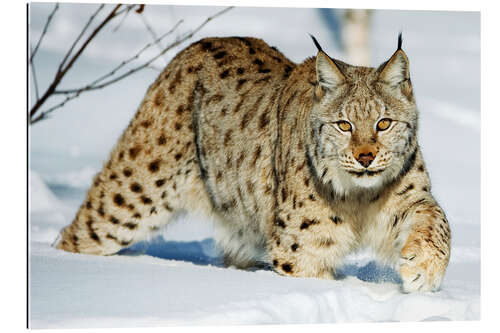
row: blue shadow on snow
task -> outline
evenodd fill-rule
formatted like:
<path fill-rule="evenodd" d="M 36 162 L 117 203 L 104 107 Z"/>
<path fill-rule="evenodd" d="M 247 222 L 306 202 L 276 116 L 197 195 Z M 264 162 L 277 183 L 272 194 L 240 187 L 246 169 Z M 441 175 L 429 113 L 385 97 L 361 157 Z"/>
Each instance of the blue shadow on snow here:
<path fill-rule="evenodd" d="M 223 267 L 223 261 L 215 247 L 215 243 L 213 239 L 205 239 L 201 241 L 166 241 L 160 236 L 159 236 L 148 242 L 140 242 L 128 248 L 122 250 L 117 254 L 122 255 L 149 255 L 153 257 L 170 260 L 176 260 L 190 262 L 199 265 L 209 265 Z"/>
<path fill-rule="evenodd" d="M 148 242 L 140 242 L 128 248 L 122 250 L 117 254 L 130 256 L 137 255 L 147 255 L 158 258 L 169 260 L 176 260 L 190 262 L 197 265 L 208 265 L 224 267 L 223 258 L 217 250 L 213 239 L 205 239 L 201 241 L 165 241 L 160 235 Z M 391 268 L 387 266 L 382 266 L 373 261 L 361 266 L 354 264 L 348 264 L 344 265 L 338 269 L 336 275 L 337 279 L 342 279 L 348 276 L 356 277 L 362 281 L 380 283 L 384 282 L 397 283 L 401 283 L 399 275 Z"/>

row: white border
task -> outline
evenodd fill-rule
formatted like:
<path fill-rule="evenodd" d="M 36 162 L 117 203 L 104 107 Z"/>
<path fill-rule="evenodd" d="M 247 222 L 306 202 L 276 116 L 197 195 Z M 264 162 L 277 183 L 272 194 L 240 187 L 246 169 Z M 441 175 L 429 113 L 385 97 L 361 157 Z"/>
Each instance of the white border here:
<path fill-rule="evenodd" d="M 376 332 L 437 330 L 470 331 L 492 331 L 499 313 L 498 299 L 499 295 L 498 244 L 497 235 L 500 235 L 495 208 L 499 206 L 498 186 L 500 132 L 497 128 L 500 123 L 498 101 L 499 77 L 498 65 L 500 57 L 498 50 L 500 12 L 496 1 L 438 1 L 434 0 L 406 1 L 380 1 L 344 0 L 328 1 L 312 0 L 308 1 L 248 0 L 231 1 L 225 0 L 172 1 L 146 1 L 151 4 L 228 5 L 270 7 L 322 7 L 430 10 L 481 11 L 482 34 L 481 43 L 481 106 L 482 121 L 481 138 L 481 173 L 482 283 L 481 322 L 352 324 L 279 326 L 197 327 L 166 328 L 170 331 L 215 330 L 219 332 L 236 330 L 246 332 L 251 330 L 294 331 L 363 331 Z M 19 1 L 3 3 L 1 12 L 2 36 L 2 99 L 1 137 L 2 149 L 2 174 L 3 184 L 0 201 L 4 213 L 2 217 L 2 274 L 1 293 L 2 315 L 1 326 L 9 331 L 24 330 L 26 323 L 26 155 L 26 12 L 25 3 Z M 81 330 L 77 332 L 104 332 L 105 330 Z M 46 330 L 45 332 L 65 332 L 74 330 Z M 122 329 L 131 332 L 140 331 L 135 329 Z M 165 328 L 153 328 L 148 330 L 165 330 Z M 121 1 L 129 4 L 134 1 Z M 90 0 L 84 2 L 100 2 Z M 119 2 L 112 0 L 106 2 Z"/>

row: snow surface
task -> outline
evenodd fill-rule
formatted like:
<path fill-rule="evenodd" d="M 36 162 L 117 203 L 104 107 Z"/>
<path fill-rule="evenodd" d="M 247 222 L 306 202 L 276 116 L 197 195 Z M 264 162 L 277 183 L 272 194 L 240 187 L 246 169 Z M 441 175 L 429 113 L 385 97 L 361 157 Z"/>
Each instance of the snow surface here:
<path fill-rule="evenodd" d="M 374 16 L 372 37 L 374 65 L 384 61 L 394 51 L 397 31 L 403 30 L 405 40 L 403 46 L 409 57 L 413 82 L 420 111 L 420 142 L 433 184 L 433 192 L 448 216 L 452 231 L 452 250 L 451 259 L 441 290 L 435 293 L 404 294 L 400 292 L 398 273 L 377 263 L 372 253 L 367 250 L 349 256 L 341 271 L 341 279 L 334 281 L 282 277 L 268 270 L 246 271 L 223 267 L 213 245 L 211 222 L 204 217 L 191 215 L 181 217 L 150 242 L 138 244 L 118 255 L 102 257 L 62 252 L 50 247 L 60 229 L 70 223 L 84 196 L 94 173 L 100 168 L 107 153 L 133 113 L 147 87 L 157 73 L 129 80 L 121 86 L 128 94 L 120 94 L 112 88 L 75 101 L 73 108 L 31 128 L 30 205 L 30 325 L 34 328 L 124 327 L 208 324 L 261 324 L 455 320 L 480 320 L 480 188 L 479 13 L 378 11 Z M 326 49 L 328 34 L 316 11 L 301 9 L 283 11 L 278 9 L 236 8 L 222 20 L 213 22 L 198 37 L 213 35 L 257 35 L 277 46 L 294 60 L 299 61 L 314 51 L 305 33 L 319 31 Z M 170 7 L 161 14 L 159 9 L 149 20 L 157 25 L 163 17 L 201 20 L 218 9 L 205 7 Z M 54 55 L 60 56 L 60 41 L 48 39 L 48 46 L 39 50 L 43 65 L 38 76 L 41 82 Z M 82 60 L 89 74 L 99 66 L 96 61 L 121 54 L 122 44 L 111 47 L 121 52 L 99 53 L 97 49 Z M 36 4 L 32 13 L 33 29 L 39 32 L 42 26 L 36 22 L 50 11 L 51 6 Z M 78 10 L 66 7 L 72 18 L 59 24 L 67 30 L 78 17 Z M 242 24 L 260 18 L 263 24 Z M 140 24 L 130 34 L 132 41 L 134 32 L 144 28 Z M 78 85 L 74 79 L 68 78 L 68 85 Z"/>

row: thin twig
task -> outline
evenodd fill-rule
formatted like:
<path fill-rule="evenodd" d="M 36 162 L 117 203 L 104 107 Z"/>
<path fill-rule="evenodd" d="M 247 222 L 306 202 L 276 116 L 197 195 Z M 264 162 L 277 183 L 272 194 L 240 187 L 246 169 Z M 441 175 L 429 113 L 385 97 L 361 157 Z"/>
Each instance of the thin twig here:
<path fill-rule="evenodd" d="M 116 67 L 109 72 L 100 77 L 84 87 L 71 89 L 61 90 L 57 90 L 53 92 L 56 94 L 63 94 L 74 93 L 80 91 L 89 90 L 93 90 L 95 85 L 100 82 L 107 78 L 112 76 L 119 70 L 134 60 L 139 58 L 143 52 L 144 52 L 152 46 L 156 44 L 160 41 L 174 32 L 183 22 L 182 18 L 167 32 L 161 36 L 156 40 L 147 44 L 133 56 L 126 60 L 121 63 Z"/>
<path fill-rule="evenodd" d="M 67 52 L 63 59 L 60 63 L 58 70 L 59 71 L 61 71 L 65 64 L 68 58 L 71 54 L 73 50 L 76 45 L 80 40 L 94 19 L 98 14 L 104 7 L 106 5 L 102 4 L 101 4 L 96 11 L 92 14 L 84 27 Z"/>
<path fill-rule="evenodd" d="M 157 71 L 161 71 L 164 69 L 153 65 L 149 65 L 146 67 L 154 70 Z"/>
<path fill-rule="evenodd" d="M 121 10 L 116 12 L 115 16 L 118 16 L 125 12 L 129 11 L 129 7 L 133 7 L 136 5 L 128 5 L 123 9 Z M 123 4 L 120 4 L 116 6 L 120 6 Z"/>
<path fill-rule="evenodd" d="M 32 75 L 34 85 L 35 89 L 36 99 L 38 102 L 39 98 L 39 92 L 37 79 L 36 74 L 35 66 L 33 60 L 30 64 Z M 30 49 L 31 51 L 31 46 Z"/>
<path fill-rule="evenodd" d="M 145 4 L 142 4 L 138 6 L 140 7 L 136 9 L 136 13 L 138 14 L 142 14 L 143 10 L 144 12 Z"/>
<path fill-rule="evenodd" d="M 128 16 L 128 15 L 135 5 L 128 5 L 126 9 L 126 12 L 122 19 L 112 31 L 115 32 L 120 28 Z"/>
<path fill-rule="evenodd" d="M 55 13 L 58 9 L 59 7 L 59 3 L 56 3 L 53 10 L 52 11 L 48 17 L 46 22 L 45 23 L 42 33 L 36 45 L 36 46 L 31 54 L 30 59 L 30 63 L 32 62 L 34 57 L 37 52 L 40 45 L 47 31 L 50 24 Z"/>
<path fill-rule="evenodd" d="M 141 15 L 141 20 L 142 18 L 143 23 L 155 42 L 160 52 L 164 49 L 164 46 L 162 45 L 155 32 L 147 20 L 145 16 L 146 15 Z M 164 56 L 165 63 L 167 63 L 167 60 Z"/>

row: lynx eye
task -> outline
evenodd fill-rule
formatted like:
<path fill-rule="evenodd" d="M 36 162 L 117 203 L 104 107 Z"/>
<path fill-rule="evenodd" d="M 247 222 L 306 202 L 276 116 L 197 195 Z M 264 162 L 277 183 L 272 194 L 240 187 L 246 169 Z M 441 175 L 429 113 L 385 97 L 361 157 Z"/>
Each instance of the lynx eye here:
<path fill-rule="evenodd" d="M 387 130 L 390 126 L 392 122 L 392 120 L 387 118 L 383 118 L 385 119 L 381 119 L 377 124 L 377 130 L 382 131 L 383 131 Z"/>
<path fill-rule="evenodd" d="M 347 131 L 351 131 L 352 127 L 350 123 L 346 121 L 340 121 L 336 123 L 338 124 L 337 125 L 340 129 L 341 130 L 347 132 Z"/>

